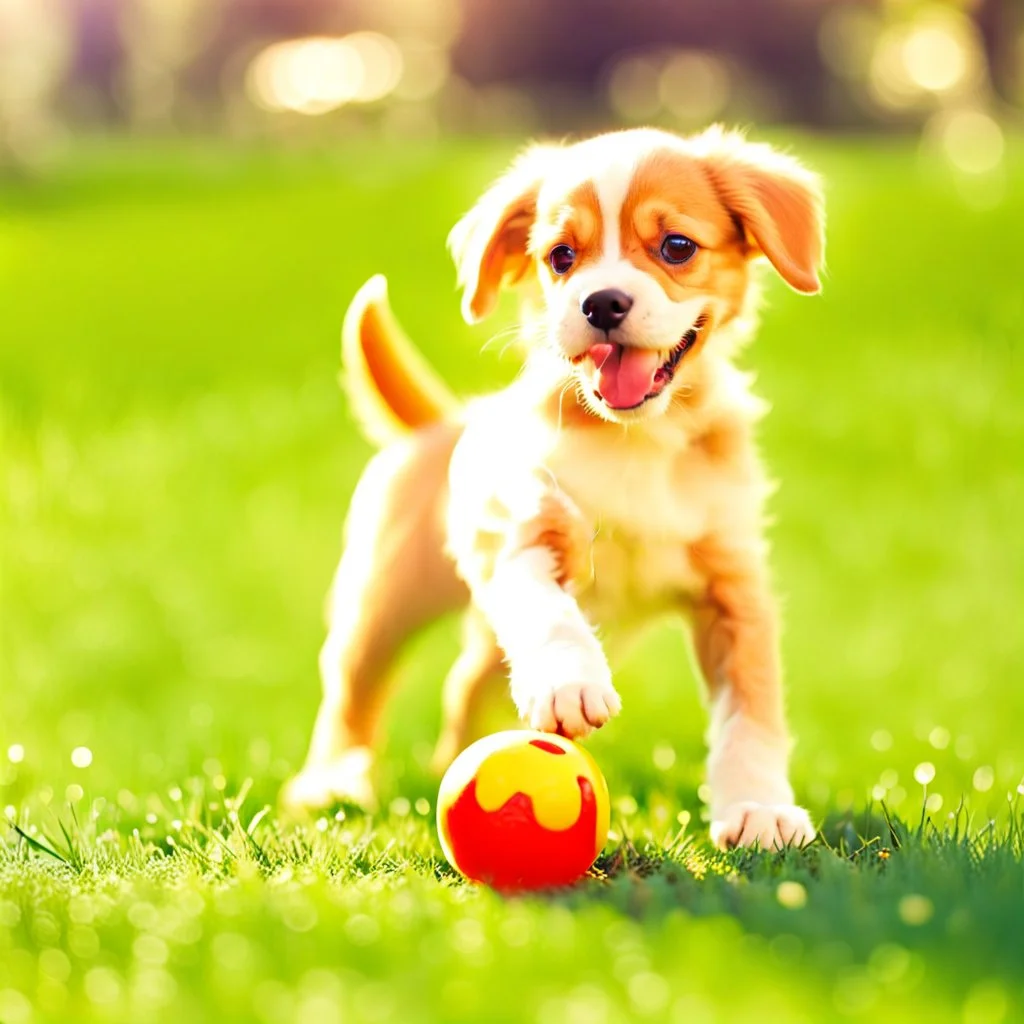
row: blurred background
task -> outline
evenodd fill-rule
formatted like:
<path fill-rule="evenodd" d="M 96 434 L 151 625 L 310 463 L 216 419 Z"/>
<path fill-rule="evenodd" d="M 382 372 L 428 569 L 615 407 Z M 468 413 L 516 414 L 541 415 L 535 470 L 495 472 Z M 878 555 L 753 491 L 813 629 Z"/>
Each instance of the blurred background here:
<path fill-rule="evenodd" d="M 445 233 L 530 136 L 575 134 L 646 122 L 685 132 L 719 119 L 790 149 L 824 176 L 829 204 L 829 272 L 823 297 L 803 300 L 771 281 L 763 331 L 747 359 L 776 410 L 764 426 L 765 453 L 777 479 L 775 561 L 784 608 L 798 788 L 818 814 L 880 798 L 910 814 L 950 811 L 965 791 L 998 810 L 1023 779 L 1020 607 L 1024 599 L 1022 325 L 1024 5 L 1017 0 L 773 0 L 561 0 L 0 0 L 0 398 L 3 416 L 0 655 L 0 805 L 94 798 L 141 827 L 186 777 L 229 790 L 251 776 L 265 801 L 301 762 L 317 698 L 323 598 L 339 552 L 341 519 L 370 449 L 351 427 L 337 384 L 337 337 L 347 301 L 370 273 L 387 272 L 399 318 L 453 386 L 467 392 L 508 381 L 517 367 L 492 341 L 513 310 L 472 331 L 460 322 Z M 657 635 L 623 671 L 625 723 L 593 741 L 628 812 L 634 797 L 669 822 L 683 805 L 698 813 L 704 715 L 677 631 Z M 425 766 L 437 724 L 439 683 L 457 649 L 454 623 L 440 623 L 402 663 L 384 789 L 403 807 L 434 794 Z"/>
<path fill-rule="evenodd" d="M 530 132 L 577 132 L 614 122 L 647 122 L 688 130 L 714 119 L 753 124 L 792 123 L 840 131 L 920 132 L 957 170 L 970 175 L 994 174 L 1003 158 L 1003 121 L 1019 117 L 1024 103 L 1024 5 L 1011 0 L 922 3 L 912 0 L 778 0 L 768 3 L 685 0 L 568 0 L 554 5 L 540 0 L 96 0 L 1 0 L 0 5 L 0 165 L 27 173 L 59 158 L 74 134 L 196 135 L 285 145 L 317 137 L 341 141 L 366 136 L 433 139 L 452 133 L 485 133 L 518 137 Z"/>

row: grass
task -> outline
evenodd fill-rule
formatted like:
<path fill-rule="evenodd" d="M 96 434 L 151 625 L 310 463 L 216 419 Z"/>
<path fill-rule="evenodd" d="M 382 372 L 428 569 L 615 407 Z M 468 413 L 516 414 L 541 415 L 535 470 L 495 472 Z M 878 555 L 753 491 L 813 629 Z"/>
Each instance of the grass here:
<path fill-rule="evenodd" d="M 431 822 L 435 784 L 425 766 L 438 721 L 438 683 L 457 646 L 454 623 L 441 623 L 417 641 L 399 669 L 381 772 L 385 812 L 285 822 L 273 810 L 280 782 L 300 763 L 316 700 L 322 600 L 338 551 L 341 516 L 369 448 L 353 433 L 335 384 L 338 328 L 348 297 L 371 272 L 387 271 L 397 312 L 449 380 L 467 392 L 509 379 L 515 364 L 481 348 L 500 323 L 463 327 L 442 242 L 448 226 L 511 152 L 500 142 L 400 150 L 361 145 L 326 154 L 236 154 L 199 148 L 85 147 L 45 180 L 0 185 L 0 384 L 4 421 L 0 726 L 0 799 L 9 823 L 0 846 L 0 1021 L 516 1021 L 561 1022 L 884 1019 L 996 1023 L 1024 1017 L 1024 820 L 1015 802 L 1024 777 L 1020 612 L 1024 596 L 1022 338 L 1024 305 L 1013 225 L 1024 220 L 1024 167 L 1019 142 L 1007 150 L 1005 195 L 982 211 L 966 205 L 952 180 L 919 162 L 909 143 L 794 140 L 830 183 L 830 271 L 824 296 L 808 301 L 772 286 L 760 338 L 748 358 L 774 408 L 763 430 L 763 449 L 782 486 L 775 501 L 774 562 L 785 618 L 796 789 L 826 826 L 823 841 L 806 852 L 717 854 L 707 844 L 700 803 L 703 715 L 682 640 L 671 626 L 654 633 L 619 672 L 626 713 L 590 743 L 614 793 L 613 836 L 595 876 L 568 893 L 510 901 L 461 883 L 443 863 Z"/>

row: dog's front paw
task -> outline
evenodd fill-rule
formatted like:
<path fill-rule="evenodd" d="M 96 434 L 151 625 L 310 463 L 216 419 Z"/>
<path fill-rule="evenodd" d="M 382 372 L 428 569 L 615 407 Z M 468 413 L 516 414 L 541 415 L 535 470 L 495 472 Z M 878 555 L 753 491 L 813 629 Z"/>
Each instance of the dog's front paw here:
<path fill-rule="evenodd" d="M 569 738 L 581 738 L 600 727 L 621 711 L 621 699 L 610 683 L 576 683 L 564 684 L 538 694 L 533 700 L 525 716 L 531 727 L 542 731 L 559 733 Z"/>
<path fill-rule="evenodd" d="M 789 846 L 804 846 L 815 838 L 816 831 L 806 810 L 791 804 L 766 804 L 750 801 L 729 804 L 713 821 L 711 827 L 711 838 L 715 845 L 723 849 L 758 844 L 762 850 L 777 850 Z"/>

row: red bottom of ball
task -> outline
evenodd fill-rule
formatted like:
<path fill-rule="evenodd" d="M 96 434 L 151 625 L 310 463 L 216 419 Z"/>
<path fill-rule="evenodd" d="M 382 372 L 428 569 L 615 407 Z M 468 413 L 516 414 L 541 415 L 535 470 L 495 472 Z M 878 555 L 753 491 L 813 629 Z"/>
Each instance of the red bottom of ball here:
<path fill-rule="evenodd" d="M 528 890 L 568 885 L 578 880 L 591 866 L 599 850 L 596 845 L 597 805 L 591 781 L 579 775 L 577 779 L 582 799 L 581 812 L 576 822 L 568 829 L 556 831 L 543 828 L 536 821 L 530 796 L 517 792 L 496 811 L 486 812 L 477 803 L 475 779 L 470 782 L 447 811 L 447 831 L 458 868 L 466 877 L 504 891 Z"/>

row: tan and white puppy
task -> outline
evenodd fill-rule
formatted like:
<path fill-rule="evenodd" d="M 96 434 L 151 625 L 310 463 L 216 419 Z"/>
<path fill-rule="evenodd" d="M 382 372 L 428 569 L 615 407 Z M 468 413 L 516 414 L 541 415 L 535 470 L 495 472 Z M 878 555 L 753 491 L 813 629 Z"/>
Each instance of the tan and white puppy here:
<path fill-rule="evenodd" d="M 382 277 L 366 284 L 347 315 L 342 344 L 349 396 L 364 430 L 384 448 L 370 463 L 353 497 L 321 663 L 324 693 L 306 766 L 285 791 L 289 802 L 319 806 L 341 798 L 371 803 L 372 751 L 390 664 L 411 632 L 446 611 L 465 606 L 465 645 L 444 686 L 445 723 L 436 758 L 442 768 L 469 740 L 473 717 L 490 683 L 510 675 L 512 697 L 522 719 L 537 728 L 580 738 L 621 711 L 604 647 L 665 613 L 691 622 L 695 655 L 708 687 L 712 838 L 720 845 L 806 843 L 815 835 L 807 813 L 795 804 L 787 769 L 790 743 L 784 721 L 775 609 L 768 582 L 762 518 L 769 485 L 756 454 L 752 428 L 764 409 L 731 359 L 753 331 L 756 263 L 765 258 L 794 290 L 816 293 L 823 248 L 823 212 L 817 180 L 791 158 L 716 128 L 690 139 L 647 128 L 607 134 L 574 145 L 539 145 L 528 150 L 453 229 L 450 240 L 469 322 L 488 316 L 503 285 L 524 288 L 524 372 L 502 391 L 460 405 L 411 346 L 389 313 Z"/>

